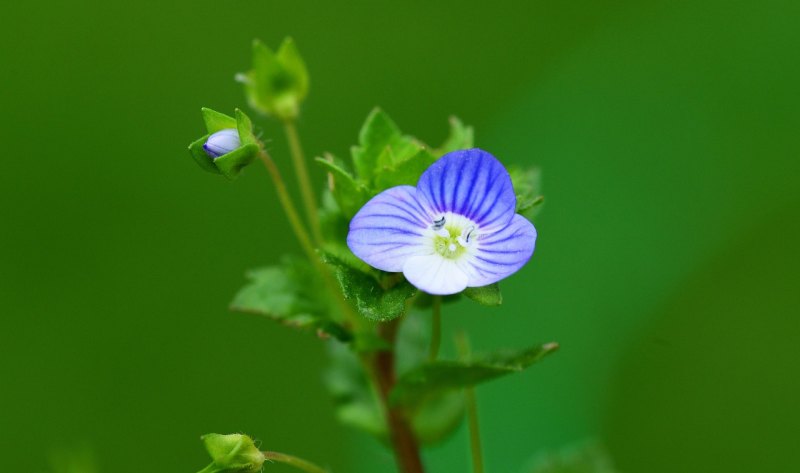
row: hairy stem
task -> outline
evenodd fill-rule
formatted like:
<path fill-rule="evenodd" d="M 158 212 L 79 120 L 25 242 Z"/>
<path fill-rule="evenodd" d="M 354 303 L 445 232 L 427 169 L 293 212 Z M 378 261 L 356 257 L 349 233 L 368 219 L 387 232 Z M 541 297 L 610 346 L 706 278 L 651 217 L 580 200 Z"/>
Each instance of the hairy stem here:
<path fill-rule="evenodd" d="M 343 315 L 351 326 L 358 326 L 359 320 L 352 307 L 343 297 L 328 267 L 321 261 L 296 209 L 288 192 L 279 170 L 274 161 L 261 144 L 259 157 L 267 168 L 276 190 L 280 202 L 295 234 L 308 258 L 322 277 L 326 286 L 339 305 Z"/>
<path fill-rule="evenodd" d="M 321 243 L 323 240 L 320 227 L 316 199 L 311 183 L 298 133 L 295 124 L 294 120 L 285 120 L 284 127 L 290 147 L 291 154 L 294 167 L 306 212 L 314 239 L 317 243 Z"/>
<path fill-rule="evenodd" d="M 465 396 L 469 428 L 471 454 L 474 473 L 484 473 L 483 462 L 483 457 L 481 443 L 478 420 L 477 403 L 474 387 L 465 388 Z"/>
<path fill-rule="evenodd" d="M 391 406 L 389 399 L 389 395 L 396 382 L 394 349 L 400 318 L 378 325 L 378 331 L 382 338 L 392 346 L 392 350 L 378 352 L 372 359 L 373 366 L 371 372 L 377 384 L 379 393 L 386 415 L 392 444 L 398 468 L 400 473 L 425 473 L 420 454 L 418 442 L 405 414 L 401 409 Z"/>
<path fill-rule="evenodd" d="M 470 446 L 473 468 L 474 473 L 484 473 L 483 458 L 478 419 L 477 402 L 474 387 L 467 387 L 464 391 L 468 421 L 468 425 L 470 440 Z M 457 335 L 456 340 L 456 344 L 460 357 L 463 361 L 467 361 L 471 355 L 471 348 L 466 334 L 462 332 Z"/>
<path fill-rule="evenodd" d="M 268 460 L 286 464 L 292 466 L 297 469 L 310 473 L 326 473 L 328 471 L 310 462 L 294 456 L 277 452 L 268 451 L 264 451 L 263 454 Z"/>

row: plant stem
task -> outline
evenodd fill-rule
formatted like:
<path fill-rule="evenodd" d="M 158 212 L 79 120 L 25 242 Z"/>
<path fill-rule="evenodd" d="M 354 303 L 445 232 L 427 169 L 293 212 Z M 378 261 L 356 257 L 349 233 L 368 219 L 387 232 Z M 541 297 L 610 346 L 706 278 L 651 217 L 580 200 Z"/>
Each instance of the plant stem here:
<path fill-rule="evenodd" d="M 319 258 L 315 251 L 314 247 L 294 205 L 289 195 L 279 170 L 271 157 L 266 150 L 262 146 L 259 152 L 259 157 L 262 161 L 267 169 L 273 181 L 280 202 L 289 220 L 291 226 L 303 249 L 312 261 L 318 261 Z"/>
<path fill-rule="evenodd" d="M 477 403 L 474 387 L 465 388 L 465 398 L 467 406 L 467 412 L 469 428 L 471 452 L 474 473 L 484 473 L 483 462 L 483 458 L 478 420 Z"/>
<path fill-rule="evenodd" d="M 320 227 L 316 200 L 305 161 L 304 155 L 294 120 L 289 119 L 284 122 L 284 128 L 289 144 L 293 163 L 301 194 L 314 239 L 317 243 L 321 243 L 323 240 Z"/>
<path fill-rule="evenodd" d="M 478 418 L 477 401 L 474 387 L 467 387 L 464 391 L 467 414 L 470 439 L 470 446 L 473 468 L 473 473 L 484 473 L 482 449 L 480 435 Z M 464 332 L 457 334 L 456 343 L 460 358 L 465 362 L 469 359 L 471 350 L 469 344 L 469 340 Z"/>
<path fill-rule="evenodd" d="M 387 419 L 391 441 L 395 455 L 396 462 L 400 473 L 425 473 L 420 454 L 418 443 L 404 412 L 399 408 L 391 406 L 389 399 L 389 395 L 396 382 L 394 350 L 397 332 L 399 325 L 400 317 L 391 321 L 378 326 L 379 335 L 392 346 L 392 350 L 382 351 L 373 356 L 371 373 L 378 387 L 378 391 Z"/>
<path fill-rule="evenodd" d="M 267 459 L 273 461 L 283 463 L 295 467 L 296 469 L 304 471 L 308 473 L 326 473 L 328 471 L 310 462 L 294 456 L 277 452 L 266 451 L 262 452 Z"/>
<path fill-rule="evenodd" d="M 295 234 L 308 258 L 322 277 L 326 286 L 336 300 L 346 320 L 353 326 L 358 325 L 359 320 L 352 307 L 342 296 L 327 266 L 321 261 L 293 203 L 289 195 L 279 170 L 268 152 L 264 148 L 260 145 L 259 157 L 267 168 L 276 190 L 280 202 Z"/>
<path fill-rule="evenodd" d="M 432 312 L 432 320 L 431 341 L 429 353 L 429 361 L 435 361 L 438 355 L 441 343 L 441 310 L 442 300 L 441 296 L 433 296 Z"/>

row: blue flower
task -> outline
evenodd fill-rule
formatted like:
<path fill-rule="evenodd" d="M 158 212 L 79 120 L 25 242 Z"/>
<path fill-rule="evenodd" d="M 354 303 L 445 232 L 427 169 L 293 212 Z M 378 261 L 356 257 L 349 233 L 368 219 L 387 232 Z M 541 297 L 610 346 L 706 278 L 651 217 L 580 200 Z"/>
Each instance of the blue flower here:
<path fill-rule="evenodd" d="M 402 272 L 410 283 L 427 293 L 439 295 L 455 294 L 469 287 L 479 287 L 494 283 L 516 272 L 529 260 L 534 250 L 537 233 L 531 222 L 516 213 L 516 197 L 509 174 L 500 162 L 488 152 L 478 149 L 451 152 L 440 158 L 423 173 L 416 186 L 397 186 L 381 192 L 364 205 L 351 221 L 347 242 L 353 253 L 371 266 L 387 272 Z"/>

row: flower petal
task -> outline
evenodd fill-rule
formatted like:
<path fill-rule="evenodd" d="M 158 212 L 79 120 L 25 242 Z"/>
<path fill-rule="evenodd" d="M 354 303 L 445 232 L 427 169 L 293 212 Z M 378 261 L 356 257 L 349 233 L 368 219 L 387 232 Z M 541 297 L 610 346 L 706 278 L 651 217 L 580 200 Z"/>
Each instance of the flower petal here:
<path fill-rule="evenodd" d="M 477 224 L 484 231 L 495 231 L 507 225 L 515 215 L 516 198 L 509 174 L 500 162 L 488 152 L 476 149 L 454 151 L 443 156 L 427 169 L 421 176 L 416 188 L 430 203 L 431 209 L 438 213 L 452 212 L 465 216 Z"/>
<path fill-rule="evenodd" d="M 412 285 L 425 292 L 436 295 L 448 295 L 460 292 L 467 287 L 468 279 L 467 275 L 454 260 L 445 258 L 438 254 L 434 253 L 425 255 L 413 256 L 407 259 L 403 267 L 403 272 L 406 278 Z"/>
<path fill-rule="evenodd" d="M 477 246 L 464 258 L 459 261 L 459 265 L 468 276 L 468 287 L 474 287 L 484 286 L 496 282 L 509 276 L 518 270 L 529 260 L 533 253 L 537 234 L 535 227 L 526 218 L 515 214 L 509 225 L 498 232 L 486 235 L 477 241 Z"/>
<path fill-rule="evenodd" d="M 351 220 L 347 241 L 348 246 L 355 255 L 373 267 L 387 272 L 401 272 L 408 257 L 432 252 L 429 240 L 424 238 L 423 234 L 431 224 L 433 217 L 428 205 L 413 186 L 398 186 L 382 192 L 367 202 Z"/>

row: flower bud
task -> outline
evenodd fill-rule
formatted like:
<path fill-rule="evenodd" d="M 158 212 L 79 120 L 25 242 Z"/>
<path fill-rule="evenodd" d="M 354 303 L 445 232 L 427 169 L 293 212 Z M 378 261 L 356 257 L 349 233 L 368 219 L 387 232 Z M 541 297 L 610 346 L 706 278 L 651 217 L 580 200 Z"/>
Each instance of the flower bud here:
<path fill-rule="evenodd" d="M 241 146 L 238 130 L 234 128 L 229 128 L 216 132 L 209 136 L 203 147 L 206 153 L 213 159 L 215 159 L 236 149 Z"/>
<path fill-rule="evenodd" d="M 202 473 L 256 473 L 260 471 L 265 460 L 265 456 L 255 445 L 251 438 L 242 434 L 231 434 L 227 435 L 215 434 L 206 434 L 202 438 L 207 450 L 213 461 Z"/>

